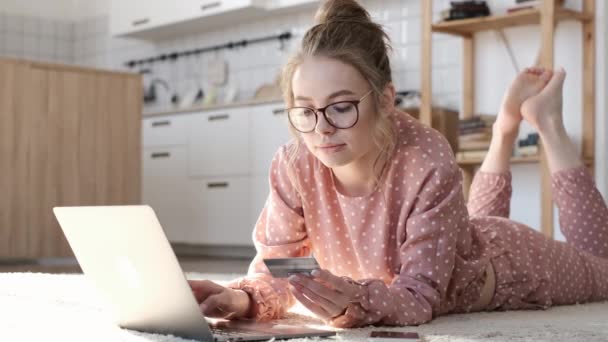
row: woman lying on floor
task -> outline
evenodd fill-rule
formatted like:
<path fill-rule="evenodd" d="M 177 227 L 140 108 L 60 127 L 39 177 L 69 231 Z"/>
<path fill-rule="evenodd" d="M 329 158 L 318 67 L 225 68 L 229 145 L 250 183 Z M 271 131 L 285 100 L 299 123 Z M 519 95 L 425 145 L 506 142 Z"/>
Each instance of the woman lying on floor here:
<path fill-rule="evenodd" d="M 205 316 L 265 320 L 281 318 L 297 300 L 333 327 L 358 327 L 368 325 L 418 325 L 446 313 L 489 310 L 538 309 L 559 305 L 608 299 L 608 209 L 568 137 L 562 121 L 562 87 L 565 76 L 564 70 L 529 69 L 518 75 L 506 93 L 494 127 L 490 150 L 472 185 L 469 203 L 464 202 L 461 173 L 447 142 L 440 134 L 394 108 L 395 91 L 391 78 L 387 35 L 354 0 L 326 1 L 317 14 L 317 23 L 303 37 L 301 49 L 284 68 L 283 84 L 289 119 L 296 138 L 277 152 L 270 168 L 270 194 L 253 233 L 257 254 L 246 277 L 236 280 L 227 288 L 208 281 L 191 281 L 191 285 Z M 511 191 L 509 160 L 522 117 L 538 131 L 547 154 L 561 226 L 566 242 L 557 242 L 524 225 L 508 219 Z M 261 260 L 265 258 L 309 256 L 312 252 L 322 268 L 310 277 L 292 276 L 288 280 L 272 278 Z"/>

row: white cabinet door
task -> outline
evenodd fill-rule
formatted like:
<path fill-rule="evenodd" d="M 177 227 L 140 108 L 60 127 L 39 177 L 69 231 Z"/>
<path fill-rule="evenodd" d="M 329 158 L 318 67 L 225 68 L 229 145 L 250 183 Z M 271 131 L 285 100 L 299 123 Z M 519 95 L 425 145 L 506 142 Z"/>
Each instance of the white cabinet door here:
<path fill-rule="evenodd" d="M 193 227 L 188 233 L 188 239 L 190 243 L 209 245 L 230 245 L 253 246 L 252 237 L 253 225 L 250 218 L 250 181 L 248 177 L 223 177 L 221 178 L 208 178 L 189 181 L 188 190 L 189 194 L 188 199 L 192 220 Z"/>
<path fill-rule="evenodd" d="M 167 11 L 168 2 L 164 1 L 130 0 L 128 1 L 118 0 L 112 0 L 110 10 L 110 30 L 113 35 L 118 35 L 125 34 L 130 32 L 144 30 L 159 25 L 163 22 L 163 17 Z"/>
<path fill-rule="evenodd" d="M 249 137 L 249 108 L 240 108 L 201 114 L 196 114 L 191 118 L 189 130 L 190 151 L 189 162 L 189 175 L 203 177 L 214 176 L 245 175 L 249 174 L 249 153 L 248 149 Z"/>
<path fill-rule="evenodd" d="M 310 8 L 320 5 L 320 0 L 268 0 L 267 8 L 271 10 L 289 9 Z"/>
<path fill-rule="evenodd" d="M 242 9 L 260 7 L 260 0 L 181 0 L 174 3 L 175 12 L 176 18 L 174 19 L 181 21 L 207 17 Z"/>
<path fill-rule="evenodd" d="M 186 234 L 190 229 L 190 219 L 187 206 L 187 167 L 186 146 L 160 148 L 162 147 L 144 148 L 143 153 L 143 175 L 142 179 L 143 185 L 143 203 L 151 206 L 155 211 L 170 242 L 186 242 Z"/>
<path fill-rule="evenodd" d="M 187 144 L 187 122 L 190 117 L 182 115 L 182 116 L 173 115 L 173 116 L 152 117 L 143 119 L 143 126 L 142 130 L 143 142 L 143 147 L 158 146 L 185 145 Z"/>
<path fill-rule="evenodd" d="M 129 36 L 139 38 L 155 40 L 165 38 L 181 36 L 191 33 L 199 33 L 203 30 L 229 25 L 233 22 L 256 17 L 264 13 L 266 5 L 266 0 L 181 0 L 177 1 L 159 0 L 154 1 L 140 0 L 130 0 L 126 1 L 112 0 L 110 15 L 112 35 Z"/>
<path fill-rule="evenodd" d="M 257 175 L 267 175 L 269 170 L 272 159 L 279 147 L 288 142 L 291 138 L 289 131 L 289 125 L 286 112 L 282 110 L 285 107 L 281 104 L 258 106 L 252 112 L 250 117 L 251 123 L 251 140 L 250 149 L 252 174 Z"/>

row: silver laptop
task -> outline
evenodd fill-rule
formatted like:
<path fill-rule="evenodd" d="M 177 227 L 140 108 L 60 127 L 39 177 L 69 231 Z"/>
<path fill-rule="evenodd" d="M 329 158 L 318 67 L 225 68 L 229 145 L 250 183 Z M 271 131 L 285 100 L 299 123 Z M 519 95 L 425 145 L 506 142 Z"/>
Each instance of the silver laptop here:
<path fill-rule="evenodd" d="M 250 321 L 228 321 L 206 320 L 202 314 L 175 255 L 152 208 L 143 206 L 57 207 L 53 210 L 76 257 L 86 277 L 94 283 L 115 314 L 118 325 L 124 328 L 153 333 L 169 334 L 202 341 L 249 341 L 319 336 L 334 336 L 335 332 L 271 323 L 261 323 Z"/>

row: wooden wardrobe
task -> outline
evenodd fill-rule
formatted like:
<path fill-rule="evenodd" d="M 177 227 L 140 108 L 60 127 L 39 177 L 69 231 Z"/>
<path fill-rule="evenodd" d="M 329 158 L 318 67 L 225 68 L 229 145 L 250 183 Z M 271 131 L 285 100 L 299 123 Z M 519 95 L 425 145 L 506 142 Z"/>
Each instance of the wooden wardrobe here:
<path fill-rule="evenodd" d="M 55 206 L 139 204 L 141 191 L 141 81 L 138 75 L 34 62 L 0 59 L 0 261 L 19 259 L 31 259 L 72 256 L 71 251 L 52 212 Z"/>

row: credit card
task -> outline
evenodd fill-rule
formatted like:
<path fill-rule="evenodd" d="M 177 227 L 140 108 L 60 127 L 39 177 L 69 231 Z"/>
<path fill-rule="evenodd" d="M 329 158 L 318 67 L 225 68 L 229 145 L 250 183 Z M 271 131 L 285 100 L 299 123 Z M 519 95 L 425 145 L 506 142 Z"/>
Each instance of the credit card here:
<path fill-rule="evenodd" d="M 271 258 L 263 260 L 273 277 L 278 278 L 286 278 L 293 274 L 305 274 L 309 275 L 313 270 L 321 268 L 314 257 L 299 257 L 297 258 Z"/>

